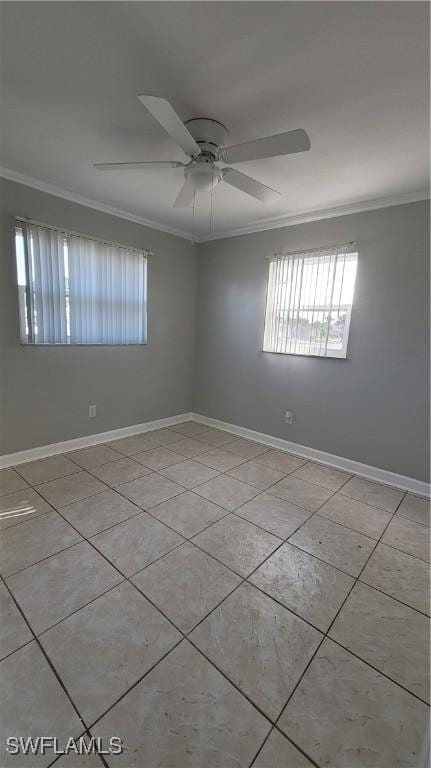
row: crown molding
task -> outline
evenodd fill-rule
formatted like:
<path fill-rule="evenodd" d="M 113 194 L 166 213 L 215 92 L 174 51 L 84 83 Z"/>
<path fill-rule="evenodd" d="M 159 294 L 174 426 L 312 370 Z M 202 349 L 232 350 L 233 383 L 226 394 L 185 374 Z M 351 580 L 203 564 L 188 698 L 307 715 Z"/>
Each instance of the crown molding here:
<path fill-rule="evenodd" d="M 290 216 L 284 216 L 266 220 L 254 221 L 252 225 L 247 225 L 220 233 L 215 233 L 196 240 L 196 242 L 206 242 L 268 230 L 282 228 L 315 221 L 343 216 L 357 213 L 421 201 L 429 199 L 430 195 L 429 189 L 414 192 L 363 201 L 325 209 L 306 211 Z"/>
<path fill-rule="evenodd" d="M 198 244 L 220 239 L 243 235 L 331 218 L 420 201 L 429 199 L 429 190 L 422 190 L 403 194 L 363 201 L 325 209 L 306 211 L 293 215 L 255 221 L 251 224 L 218 233 L 214 233 L 193 238 L 192 234 L 159 223 L 103 203 L 69 191 L 45 181 L 24 175 L 11 169 L 0 166 L 0 176 L 8 180 L 25 185 L 84 206 L 169 234 L 194 242 Z"/>
<path fill-rule="evenodd" d="M 6 179 L 70 201 L 141 225 L 188 240 L 192 239 L 191 234 L 159 223 L 150 219 L 147 219 L 115 207 L 69 191 L 45 181 L 24 175 L 11 169 L 0 166 L 0 176 Z"/>

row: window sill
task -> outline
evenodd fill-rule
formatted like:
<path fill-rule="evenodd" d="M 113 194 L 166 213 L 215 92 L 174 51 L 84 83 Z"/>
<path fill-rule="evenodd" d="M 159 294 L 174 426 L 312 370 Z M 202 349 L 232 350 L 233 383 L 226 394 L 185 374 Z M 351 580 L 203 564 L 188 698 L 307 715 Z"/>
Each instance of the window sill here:
<path fill-rule="evenodd" d="M 333 355 L 322 355 L 310 353 L 292 352 L 283 352 L 261 349 L 262 353 L 266 354 L 277 355 L 287 357 L 292 356 L 297 357 L 301 357 L 326 360 L 345 360 L 349 359 L 346 353 L 342 353 Z"/>

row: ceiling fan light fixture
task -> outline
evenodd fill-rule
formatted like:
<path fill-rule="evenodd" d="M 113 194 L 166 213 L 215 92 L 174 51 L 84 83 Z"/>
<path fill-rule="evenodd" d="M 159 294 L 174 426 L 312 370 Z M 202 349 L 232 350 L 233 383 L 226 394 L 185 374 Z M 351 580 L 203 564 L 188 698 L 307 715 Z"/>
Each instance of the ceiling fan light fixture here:
<path fill-rule="evenodd" d="M 211 163 L 195 161 L 186 167 L 184 172 L 187 182 L 191 184 L 194 190 L 198 192 L 208 191 L 214 188 L 222 179 L 222 173 L 220 169 L 216 167 Z"/>

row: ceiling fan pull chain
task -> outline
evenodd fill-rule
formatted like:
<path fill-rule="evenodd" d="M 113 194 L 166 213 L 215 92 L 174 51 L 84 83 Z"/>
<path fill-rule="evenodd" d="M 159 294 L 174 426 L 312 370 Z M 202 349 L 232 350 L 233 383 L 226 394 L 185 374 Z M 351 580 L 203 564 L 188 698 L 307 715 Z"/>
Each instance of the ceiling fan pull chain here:
<path fill-rule="evenodd" d="M 196 190 L 194 190 L 193 192 L 193 196 L 192 217 L 192 244 L 196 243 L 195 242 L 195 208 Z"/>
<path fill-rule="evenodd" d="M 211 190 L 210 207 L 210 218 L 209 231 L 211 235 L 212 229 L 213 209 L 213 202 L 214 182 L 214 176 L 212 176 Z"/>

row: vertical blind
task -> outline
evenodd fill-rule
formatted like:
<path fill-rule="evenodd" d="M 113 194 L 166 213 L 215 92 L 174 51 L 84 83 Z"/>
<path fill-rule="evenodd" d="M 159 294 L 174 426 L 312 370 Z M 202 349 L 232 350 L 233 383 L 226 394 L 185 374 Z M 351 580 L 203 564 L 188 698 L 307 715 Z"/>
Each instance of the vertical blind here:
<path fill-rule="evenodd" d="M 358 255 L 355 243 L 298 253 L 276 255 L 269 260 L 269 269 L 263 350 L 271 352 L 328 357 L 346 357 L 348 337 Z"/>
<path fill-rule="evenodd" d="M 146 343 L 147 287 L 147 252 L 116 245 L 26 222 L 18 222 L 16 229 L 16 246 L 21 326 L 21 339 L 24 343 L 43 344 L 94 344 L 117 345 Z"/>

